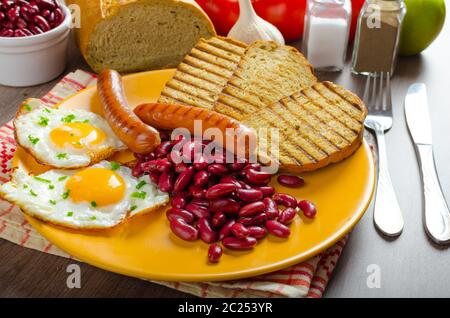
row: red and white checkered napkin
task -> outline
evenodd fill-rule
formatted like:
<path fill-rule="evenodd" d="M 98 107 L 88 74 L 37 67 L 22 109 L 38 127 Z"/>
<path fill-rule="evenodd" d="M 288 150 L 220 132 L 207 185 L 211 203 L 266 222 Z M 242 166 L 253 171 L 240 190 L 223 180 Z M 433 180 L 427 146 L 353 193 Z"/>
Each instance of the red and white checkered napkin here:
<path fill-rule="evenodd" d="M 167 282 L 157 281 L 153 282 L 202 297 L 321 297 L 325 289 L 347 240 L 346 236 L 334 246 L 309 260 L 291 267 L 268 274 L 241 280 L 216 283 L 207 282 L 203 283 Z M 71 257 L 53 245 L 33 229 L 23 216 L 19 208 L 7 202 L 0 199 L 0 237 L 7 240 L 25 247 L 64 257 Z M 88 86 L 95 84 L 97 78 L 92 74 L 79 70 L 66 76 L 45 96 L 41 98 L 43 104 L 52 105 L 83 89 Z M 17 144 L 14 139 L 12 123 L 10 122 L 0 128 L 0 182 L 4 183 L 9 180 L 11 161 Z"/>

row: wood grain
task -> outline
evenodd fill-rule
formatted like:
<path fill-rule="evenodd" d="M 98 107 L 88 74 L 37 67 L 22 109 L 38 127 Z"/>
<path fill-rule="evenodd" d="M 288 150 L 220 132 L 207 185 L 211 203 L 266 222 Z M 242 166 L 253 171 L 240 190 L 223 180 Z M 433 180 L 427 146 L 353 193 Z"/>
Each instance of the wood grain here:
<path fill-rule="evenodd" d="M 404 233 L 396 240 L 387 240 L 378 234 L 373 226 L 372 209 L 368 211 L 354 230 L 326 292 L 325 297 L 450 297 L 450 275 L 448 269 L 450 262 L 450 250 L 435 247 L 428 239 L 422 227 L 422 201 L 419 171 L 413 147 L 407 129 L 404 117 L 403 100 L 408 87 L 415 82 L 425 82 L 428 87 L 437 168 L 445 195 L 450 200 L 450 148 L 448 144 L 450 112 L 449 84 L 450 64 L 448 57 L 450 53 L 450 26 L 448 19 L 444 31 L 435 43 L 419 57 L 401 58 L 393 81 L 394 125 L 387 138 L 390 171 L 405 219 Z M 151 283 L 107 272 L 85 264 L 80 264 L 82 272 L 82 289 L 70 289 L 66 288 L 66 267 L 75 262 L 20 247 L 0 239 L 0 297 L 188 297 L 188 295 Z M 0 87 L 1 124 L 9 120 L 22 100 L 27 97 L 39 97 L 48 91 L 58 80 L 31 88 L 18 88 Z M 332 80 L 362 95 L 364 79 L 350 74 L 348 68 L 340 74 L 317 74 L 321 80 Z M 65 73 L 79 68 L 88 69 L 75 47 L 70 45 L 70 63 Z M 368 288 L 367 281 L 371 264 L 380 269 L 381 288 Z"/>

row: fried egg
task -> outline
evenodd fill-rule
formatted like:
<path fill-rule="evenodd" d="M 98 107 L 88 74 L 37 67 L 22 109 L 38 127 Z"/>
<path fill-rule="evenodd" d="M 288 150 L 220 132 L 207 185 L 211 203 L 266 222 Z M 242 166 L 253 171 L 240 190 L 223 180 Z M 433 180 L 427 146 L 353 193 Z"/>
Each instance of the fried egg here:
<path fill-rule="evenodd" d="M 39 162 L 60 169 L 74 169 L 88 166 L 108 158 L 117 151 L 126 149 L 125 145 L 115 135 L 105 119 L 94 113 L 80 109 L 69 110 L 41 107 L 30 111 L 20 111 L 14 121 L 15 130 L 17 142 L 24 148 Z"/>
<path fill-rule="evenodd" d="M 29 175 L 23 170 L 19 168 L 14 171 L 11 181 L 0 186 L 0 194 L 8 201 L 19 206 L 23 212 L 47 222 L 75 229 L 102 229 L 116 226 L 128 217 L 150 212 L 169 202 L 169 195 L 162 192 L 146 177 L 136 178 L 132 176 L 131 169 L 114 162 L 103 161 L 88 168 L 73 170 L 50 170 L 38 176 Z"/>

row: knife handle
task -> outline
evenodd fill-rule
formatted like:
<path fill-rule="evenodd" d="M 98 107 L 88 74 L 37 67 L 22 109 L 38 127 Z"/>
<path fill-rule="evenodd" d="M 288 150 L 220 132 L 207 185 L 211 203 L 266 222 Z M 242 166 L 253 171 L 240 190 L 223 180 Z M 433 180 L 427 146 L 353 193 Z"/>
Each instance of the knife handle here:
<path fill-rule="evenodd" d="M 388 161 L 384 130 L 378 127 L 375 131 L 377 139 L 378 151 L 378 175 L 374 209 L 374 222 L 379 231 L 390 237 L 395 237 L 401 234 L 404 226 L 404 222 L 401 210 L 397 199 L 388 168 Z"/>
<path fill-rule="evenodd" d="M 425 221 L 424 223 L 426 231 L 433 241 L 438 244 L 446 244 L 450 243 L 450 212 L 442 191 L 442 189 L 437 174 L 434 158 L 432 145 L 420 145 L 416 145 L 422 175 L 424 198 L 424 215 Z"/>

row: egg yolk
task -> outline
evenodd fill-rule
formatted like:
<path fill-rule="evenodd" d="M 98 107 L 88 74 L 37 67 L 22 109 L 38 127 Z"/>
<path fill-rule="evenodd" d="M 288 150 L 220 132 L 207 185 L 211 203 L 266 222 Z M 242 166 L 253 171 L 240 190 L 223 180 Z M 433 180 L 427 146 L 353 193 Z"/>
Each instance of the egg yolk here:
<path fill-rule="evenodd" d="M 95 145 L 100 143 L 105 140 L 106 136 L 104 132 L 100 129 L 87 123 L 75 122 L 77 123 L 68 123 L 60 126 L 54 129 L 50 133 L 50 137 L 52 141 L 57 147 L 62 148 L 68 143 L 75 148 L 83 148 L 83 144 Z"/>
<path fill-rule="evenodd" d="M 77 173 L 70 177 L 67 182 L 65 188 L 69 198 L 75 203 L 82 202 L 88 202 L 93 206 L 103 206 L 116 203 L 122 200 L 126 191 L 126 186 L 122 177 L 115 172 L 105 168 L 88 168 Z"/>

